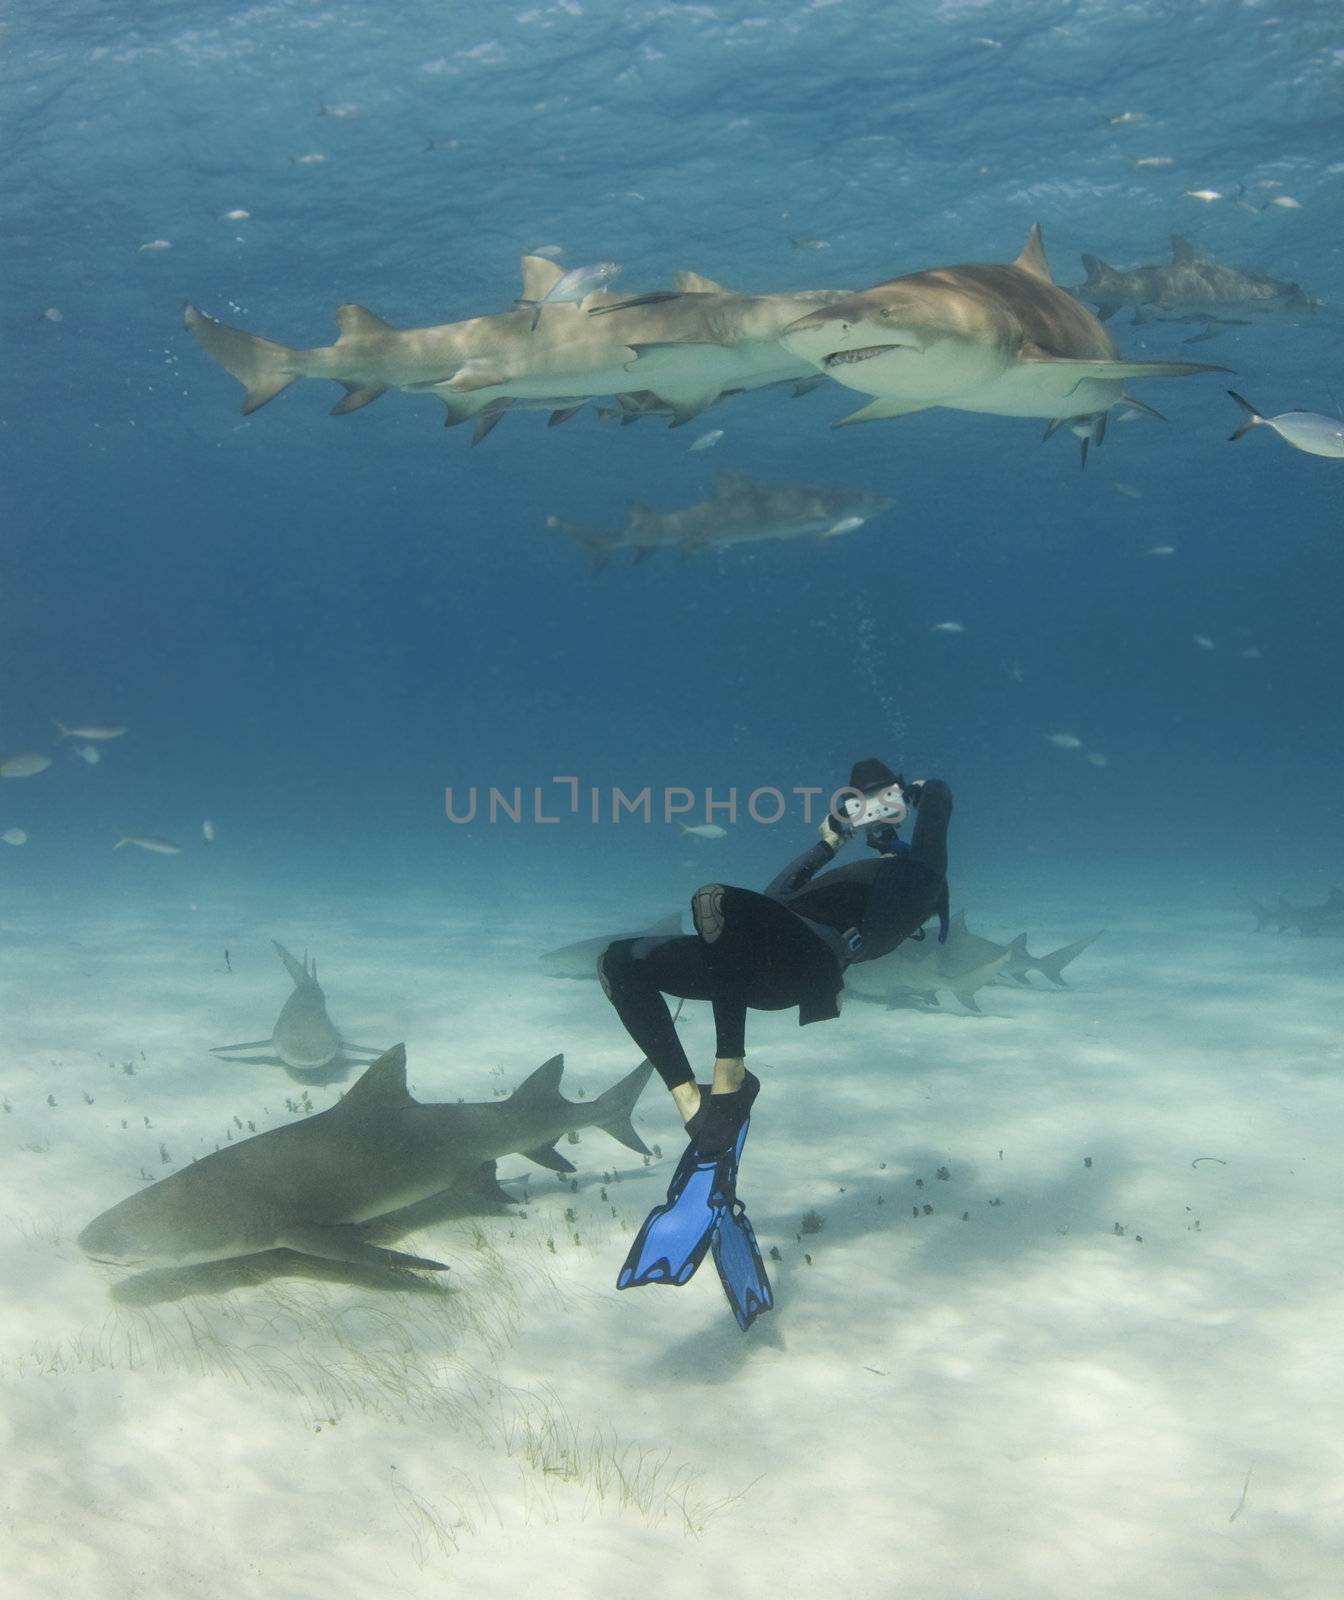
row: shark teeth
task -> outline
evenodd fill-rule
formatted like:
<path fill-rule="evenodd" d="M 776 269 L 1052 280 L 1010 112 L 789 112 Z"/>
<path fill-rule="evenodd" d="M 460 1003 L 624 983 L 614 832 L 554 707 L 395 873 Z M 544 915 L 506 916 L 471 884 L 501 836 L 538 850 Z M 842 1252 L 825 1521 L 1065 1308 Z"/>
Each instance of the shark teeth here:
<path fill-rule="evenodd" d="M 824 357 L 822 364 L 827 369 L 861 362 L 887 353 L 901 347 L 891 344 L 884 344 L 834 352 Z"/>

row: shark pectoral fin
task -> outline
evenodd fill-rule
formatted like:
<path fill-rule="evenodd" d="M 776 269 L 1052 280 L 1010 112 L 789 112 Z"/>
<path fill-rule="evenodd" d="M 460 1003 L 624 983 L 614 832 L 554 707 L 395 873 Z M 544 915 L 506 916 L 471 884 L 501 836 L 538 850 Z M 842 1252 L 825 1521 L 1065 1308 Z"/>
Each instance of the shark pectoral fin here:
<path fill-rule="evenodd" d="M 810 393 L 827 382 L 827 376 L 822 373 L 817 376 L 800 380 L 795 383 L 792 392 L 792 398 L 800 398 Z"/>
<path fill-rule="evenodd" d="M 371 1244 L 361 1228 L 350 1224 L 285 1226 L 276 1241 L 276 1245 L 307 1255 L 358 1266 L 408 1268 L 436 1271 L 449 1271 L 448 1264 Z"/>
<path fill-rule="evenodd" d="M 238 1047 L 219 1047 L 213 1051 L 221 1061 L 237 1062 L 244 1064 L 284 1067 L 288 1065 L 283 1059 L 275 1055 L 253 1056 L 241 1056 L 222 1053 L 226 1050 L 240 1048 Z M 268 1046 L 271 1041 L 264 1041 Z"/>
<path fill-rule="evenodd" d="M 466 360 L 451 376 L 442 381 L 441 387 L 460 393 L 465 393 L 480 389 L 498 386 L 506 382 L 508 375 L 497 361 L 481 357 Z"/>
<path fill-rule="evenodd" d="M 234 328 L 207 316 L 188 303 L 184 312 L 184 324 L 211 357 L 245 387 L 246 393 L 241 408 L 242 415 L 250 415 L 302 375 L 298 367 L 299 351 Z"/>
<path fill-rule="evenodd" d="M 1120 302 L 1111 303 L 1107 302 L 1097 305 L 1095 314 L 1098 320 L 1103 323 L 1113 317 L 1120 308 Z"/>
<path fill-rule="evenodd" d="M 256 1041 L 241 1042 L 219 1047 L 211 1047 L 210 1053 L 220 1054 L 226 1052 L 266 1048 L 271 1048 L 274 1042 L 270 1037 Z"/>
<path fill-rule="evenodd" d="M 521 1152 L 526 1158 L 545 1168 L 560 1173 L 571 1173 L 576 1170 L 575 1166 L 560 1154 L 552 1143 Z"/>
<path fill-rule="evenodd" d="M 559 408 L 551 412 L 548 418 L 548 427 L 556 427 L 567 421 L 580 412 L 584 407 L 587 401 L 569 406 Z"/>
<path fill-rule="evenodd" d="M 1048 367 L 1054 375 L 1074 375 L 1078 383 L 1091 379 L 1123 381 L 1137 378 L 1179 377 L 1233 370 L 1216 365 L 1194 362 L 1099 360 L 1062 359 L 1043 355 L 1022 358 L 1022 365 Z"/>
<path fill-rule="evenodd" d="M 348 414 L 370 404 L 386 392 L 386 385 L 362 385 L 342 380 L 347 391 L 346 395 L 332 407 L 329 414 L 334 416 Z"/>
<path fill-rule="evenodd" d="M 385 1053 L 381 1048 L 360 1046 L 341 1039 L 340 1048 L 347 1056 L 360 1055 L 375 1059 L 380 1057 Z"/>
<path fill-rule="evenodd" d="M 834 421 L 831 427 L 839 427 L 857 423 L 900 417 L 932 408 L 928 402 L 909 402 L 879 397 L 860 409 Z"/>

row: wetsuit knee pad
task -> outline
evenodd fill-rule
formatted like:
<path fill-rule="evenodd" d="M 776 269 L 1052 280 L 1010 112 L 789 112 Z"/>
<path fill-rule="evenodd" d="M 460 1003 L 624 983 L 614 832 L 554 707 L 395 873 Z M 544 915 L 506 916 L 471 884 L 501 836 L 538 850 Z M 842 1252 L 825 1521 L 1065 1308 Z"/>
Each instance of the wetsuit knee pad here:
<path fill-rule="evenodd" d="M 703 886 L 692 897 L 692 917 L 697 934 L 707 943 L 714 943 L 722 934 L 725 926 L 724 903 L 724 886 L 716 883 Z"/>

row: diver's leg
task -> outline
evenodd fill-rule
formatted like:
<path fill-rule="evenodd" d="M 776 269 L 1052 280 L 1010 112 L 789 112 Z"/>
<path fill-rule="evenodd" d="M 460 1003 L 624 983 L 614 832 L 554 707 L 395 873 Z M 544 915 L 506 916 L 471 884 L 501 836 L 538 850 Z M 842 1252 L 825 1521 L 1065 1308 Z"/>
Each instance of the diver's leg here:
<path fill-rule="evenodd" d="M 692 936 L 662 940 L 619 940 L 610 945 L 598 960 L 597 971 L 602 987 L 632 1039 L 654 1066 L 681 1109 L 684 1099 L 690 1102 L 682 1117 L 690 1116 L 699 1104 L 699 1090 L 664 996 L 669 993 L 681 998 L 708 999 L 712 995 L 700 940 Z"/>
<path fill-rule="evenodd" d="M 952 812 L 952 791 L 943 780 L 930 779 L 923 782 L 916 808 L 916 821 L 910 845 L 909 858 L 920 862 L 939 877 L 945 876 L 948 864 L 947 847 L 947 834 Z"/>

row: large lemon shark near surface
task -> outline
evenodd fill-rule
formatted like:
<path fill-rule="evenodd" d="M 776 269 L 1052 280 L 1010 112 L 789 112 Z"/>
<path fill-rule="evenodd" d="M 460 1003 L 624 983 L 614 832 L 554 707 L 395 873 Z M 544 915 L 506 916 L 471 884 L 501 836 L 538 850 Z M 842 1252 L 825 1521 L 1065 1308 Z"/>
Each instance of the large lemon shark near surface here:
<path fill-rule="evenodd" d="M 1147 378 L 1168 378 L 1228 370 L 1202 363 L 1124 360 L 1107 329 L 1090 310 L 1052 281 L 1039 226 L 1033 224 L 1022 252 L 1013 263 L 941 267 L 898 277 L 811 311 L 780 335 L 783 346 L 841 384 L 874 397 L 868 405 L 841 419 L 836 425 L 903 416 L 935 407 L 999 415 L 1048 418 L 1047 436 L 1063 424 L 1082 439 L 1084 465 L 1090 440 L 1102 441 L 1109 411 L 1121 402 L 1152 411 L 1124 391 L 1126 382 Z"/>
<path fill-rule="evenodd" d="M 677 273 L 677 291 L 624 298 L 602 290 L 579 301 L 543 304 L 534 324 L 534 310 L 563 274 L 555 263 L 543 257 L 523 256 L 521 303 L 510 311 L 431 327 L 398 329 L 358 304 L 338 307 L 339 338 L 332 346 L 296 349 L 223 324 L 187 304 L 184 324 L 212 357 L 245 387 L 242 413 L 254 412 L 299 378 L 325 378 L 343 385 L 347 394 L 331 409 L 334 416 L 360 410 L 390 389 L 435 395 L 445 404 L 447 426 L 476 417 L 479 440 L 510 407 L 550 409 L 552 423 L 563 421 L 593 398 L 632 394 L 639 409 L 669 411 L 674 425 L 685 423 L 728 394 L 779 383 L 810 384 L 817 377 L 810 362 L 783 349 L 777 336 L 809 311 L 841 297 L 846 291 L 815 291 L 781 295 L 739 295 L 696 273 Z"/>

